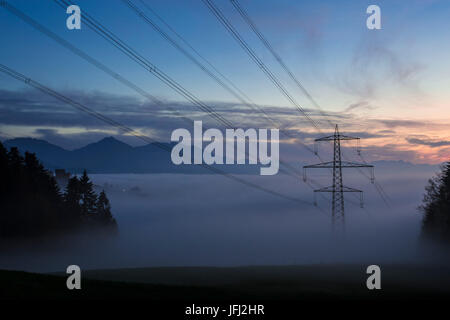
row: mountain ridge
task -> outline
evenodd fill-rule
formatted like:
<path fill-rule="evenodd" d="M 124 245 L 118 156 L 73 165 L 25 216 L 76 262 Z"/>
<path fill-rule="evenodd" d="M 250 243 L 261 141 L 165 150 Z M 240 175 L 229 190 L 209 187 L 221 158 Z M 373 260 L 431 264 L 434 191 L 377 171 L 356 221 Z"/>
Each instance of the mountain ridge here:
<path fill-rule="evenodd" d="M 21 153 L 28 151 L 36 154 L 46 167 L 51 170 L 58 169 L 65 169 L 72 173 L 80 173 L 85 169 L 90 173 L 171 173 L 200 174 L 211 173 L 200 165 L 176 165 L 172 163 L 170 153 L 157 146 L 162 144 L 171 149 L 176 143 L 151 143 L 146 145 L 133 147 L 111 136 L 89 144 L 83 147 L 72 150 L 68 150 L 50 143 L 45 140 L 33 138 L 16 138 L 3 141 L 6 148 L 17 147 Z M 259 174 L 259 166 L 225 165 L 227 166 L 216 165 L 220 170 L 229 173 Z"/>
<path fill-rule="evenodd" d="M 6 140 L 2 143 L 7 147 L 17 147 L 21 153 L 27 151 L 35 153 L 48 169 L 65 169 L 73 173 L 80 173 L 85 169 L 91 173 L 194 173 L 199 174 L 210 173 L 199 165 L 185 165 L 177 166 L 172 163 L 169 152 L 161 149 L 154 143 L 134 147 L 111 136 L 75 149 L 69 150 L 41 139 L 23 137 Z M 402 160 L 378 160 L 369 163 L 381 168 L 390 169 L 401 168 L 408 169 L 419 168 L 436 168 L 440 165 L 422 164 L 416 164 Z M 259 174 L 259 166 L 225 165 L 213 165 L 221 170 L 230 173 Z M 177 143 L 161 143 L 170 149 Z"/>

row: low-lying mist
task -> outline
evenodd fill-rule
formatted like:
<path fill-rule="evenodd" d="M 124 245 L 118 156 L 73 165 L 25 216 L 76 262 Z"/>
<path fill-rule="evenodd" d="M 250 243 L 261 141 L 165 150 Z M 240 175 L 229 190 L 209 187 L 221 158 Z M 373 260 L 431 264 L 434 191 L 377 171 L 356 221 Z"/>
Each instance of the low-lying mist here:
<path fill-rule="evenodd" d="M 420 170 L 395 170 L 380 172 L 376 178 L 390 198 L 389 207 L 381 198 L 369 181 L 360 175 L 345 172 L 345 184 L 365 191 L 365 209 L 359 208 L 359 200 L 353 195 L 347 193 L 345 235 L 336 228 L 336 232 L 332 233 L 329 194 L 317 198 L 320 209 L 313 206 L 313 191 L 299 179 L 281 174 L 274 176 L 239 176 L 263 187 L 305 200 L 304 205 L 276 197 L 237 183 L 225 177 L 216 175 L 145 174 L 112 174 L 90 175 L 97 188 L 105 188 L 112 205 L 112 210 L 119 227 L 119 237 L 107 238 L 100 235 L 81 235 L 35 242 L 32 247 L 7 250 L 0 254 L 0 268 L 36 271 L 62 271 L 71 263 L 86 269 L 159 266 L 200 266 L 273 265 L 341 263 L 366 263 L 370 264 L 391 263 L 399 264 L 424 263 L 432 258 L 419 243 L 421 215 L 418 209 L 427 180 L 434 172 L 429 168 Z M 326 172 L 312 172 L 310 176 L 326 185 L 330 177 Z M 434 262 L 440 262 L 439 257 L 434 256 Z"/>

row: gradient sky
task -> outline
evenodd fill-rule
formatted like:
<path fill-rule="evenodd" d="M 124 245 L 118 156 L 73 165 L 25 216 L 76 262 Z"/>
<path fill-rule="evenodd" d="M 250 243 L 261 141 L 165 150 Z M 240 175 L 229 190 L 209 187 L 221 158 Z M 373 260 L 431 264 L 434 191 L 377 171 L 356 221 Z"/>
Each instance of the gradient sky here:
<path fill-rule="evenodd" d="M 365 133 L 363 144 L 370 160 L 401 159 L 418 163 L 438 163 L 450 159 L 450 58 L 450 2 L 446 0 L 333 1 L 241 0 L 241 4 L 302 83 L 325 110 L 339 119 L 342 130 L 347 133 Z M 76 92 L 78 97 L 91 102 L 94 109 L 102 110 L 105 95 L 123 100 L 123 111 L 132 105 L 126 101 L 143 100 L 137 94 L 59 45 L 5 10 L 0 8 L 0 26 L 2 43 L 0 62 L 60 92 Z M 214 17 L 200 0 L 143 0 L 150 6 L 256 103 L 285 110 L 292 107 L 276 89 Z M 74 2 L 142 54 L 158 67 L 203 100 L 220 105 L 236 104 L 236 99 L 215 83 L 139 18 L 120 1 L 83 0 Z M 68 14 L 52 1 L 25 1 L 10 1 L 15 6 L 54 32 L 159 98 L 182 105 L 186 101 L 85 26 L 80 30 L 67 30 L 65 23 Z M 94 140 L 103 135 L 115 135 L 116 131 L 102 126 L 89 126 L 75 120 L 63 123 L 61 119 L 39 123 L 23 120 L 36 113 L 45 116 L 56 111 L 23 84 L 0 73 L 0 137 L 34 136 L 49 139 L 48 132 L 73 138 L 84 136 Z M 309 109 L 313 106 L 298 90 L 240 17 L 228 0 L 214 1 L 251 46 L 305 108 Z M 372 3 L 381 7 L 382 30 L 367 30 L 366 25 L 366 9 Z M 170 139 L 166 133 L 157 133 L 159 127 L 150 125 L 126 123 L 146 133 L 154 132 L 161 139 Z M 28 98 L 28 107 L 14 107 L 14 95 Z M 314 132 L 306 122 L 299 120 L 296 129 L 309 133 Z M 142 118 L 150 115 L 133 107 L 133 114 Z M 139 0 L 133 1 L 145 11 Z"/>

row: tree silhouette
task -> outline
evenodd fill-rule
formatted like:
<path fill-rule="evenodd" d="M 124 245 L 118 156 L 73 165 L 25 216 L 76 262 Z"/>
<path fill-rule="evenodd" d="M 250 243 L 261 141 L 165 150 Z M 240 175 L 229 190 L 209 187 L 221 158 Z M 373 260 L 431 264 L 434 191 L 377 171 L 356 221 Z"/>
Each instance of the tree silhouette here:
<path fill-rule="evenodd" d="M 5 194 L 9 184 L 8 155 L 6 148 L 0 143 L 0 195 Z"/>
<path fill-rule="evenodd" d="M 85 169 L 82 176 L 79 180 L 80 199 L 81 201 L 80 205 L 81 209 L 81 213 L 84 217 L 88 217 L 96 213 L 97 196 L 93 189 L 93 184 L 90 180 Z"/>
<path fill-rule="evenodd" d="M 439 241 L 450 242 L 450 162 L 448 162 L 442 166 L 442 171 L 435 177 L 429 180 L 429 184 L 426 188 L 426 193 L 423 200 L 423 205 L 420 207 L 424 214 L 422 225 L 422 234 L 425 238 Z"/>
<path fill-rule="evenodd" d="M 35 154 L 27 152 L 22 156 L 17 148 L 13 147 L 8 151 L 0 142 L 0 239 L 9 238 L 20 238 L 53 234 L 64 234 L 71 230 L 78 230 L 85 227 L 103 227 L 107 226 L 116 228 L 116 222 L 112 216 L 109 201 L 103 191 L 98 199 L 93 188 L 93 184 L 85 171 L 80 179 L 75 176 L 69 180 L 63 195 L 61 193 L 53 174 L 46 170 L 38 159 Z"/>
<path fill-rule="evenodd" d="M 107 198 L 106 194 L 103 189 L 99 195 L 96 206 L 97 212 L 97 216 L 100 222 L 103 224 L 110 226 L 113 230 L 113 231 L 117 231 L 117 224 L 113 216 L 112 216 L 110 203 L 108 198 Z"/>
<path fill-rule="evenodd" d="M 74 177 L 70 178 L 66 186 L 64 194 L 64 200 L 65 206 L 67 210 L 67 214 L 71 216 L 73 220 L 81 220 L 79 214 L 81 211 L 81 197 L 80 184 L 78 179 L 75 175 Z"/>

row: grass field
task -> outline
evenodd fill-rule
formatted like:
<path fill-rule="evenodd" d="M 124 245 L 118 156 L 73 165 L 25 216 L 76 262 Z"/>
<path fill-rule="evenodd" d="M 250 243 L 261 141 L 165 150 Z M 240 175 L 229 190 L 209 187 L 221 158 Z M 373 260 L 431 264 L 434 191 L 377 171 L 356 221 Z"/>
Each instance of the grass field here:
<path fill-rule="evenodd" d="M 38 274 L 15 271 L 0 271 L 0 298 L 9 300 L 32 299 L 141 299 L 152 301 L 177 301 L 189 303 L 200 302 L 226 302 L 301 301 L 351 300 L 378 300 L 389 301 L 419 299 L 446 299 L 450 297 L 450 271 L 440 267 L 382 266 L 381 290 L 367 290 L 366 285 L 367 275 L 365 271 L 366 266 L 346 265 L 322 265 L 320 266 L 273 266 L 222 268 L 210 267 L 175 267 L 97 270 L 82 271 L 82 290 L 68 290 L 65 283 L 66 279 L 65 274 Z"/>

